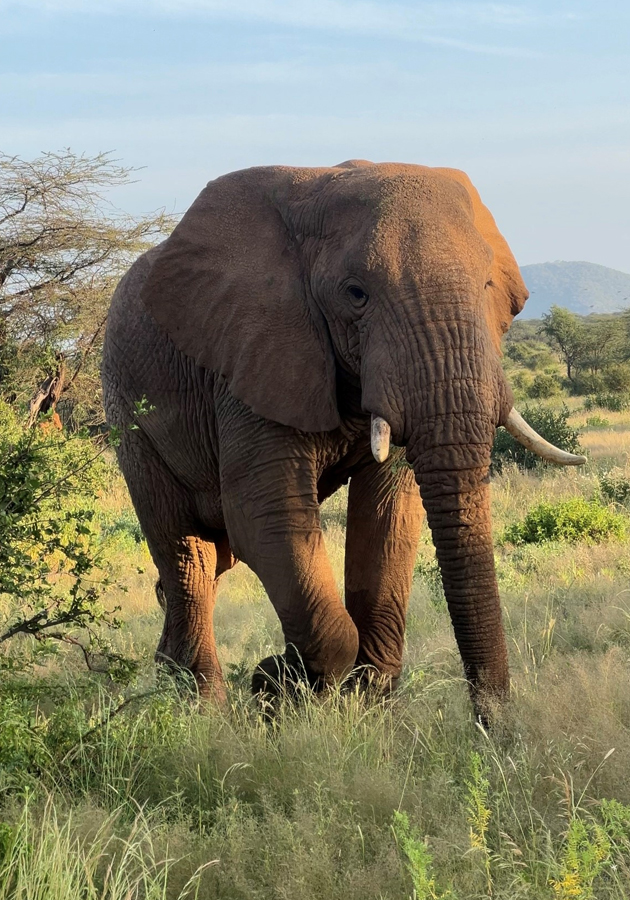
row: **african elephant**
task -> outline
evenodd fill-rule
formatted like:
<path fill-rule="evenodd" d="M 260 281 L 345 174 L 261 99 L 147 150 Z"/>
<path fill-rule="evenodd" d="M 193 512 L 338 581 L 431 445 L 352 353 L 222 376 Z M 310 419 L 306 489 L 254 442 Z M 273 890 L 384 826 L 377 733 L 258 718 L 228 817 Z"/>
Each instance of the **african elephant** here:
<path fill-rule="evenodd" d="M 241 559 L 258 574 L 280 619 L 287 648 L 284 655 L 263 660 L 253 674 L 254 691 L 299 668 L 316 689 L 360 666 L 393 684 L 401 673 L 406 610 L 424 505 L 436 550 L 446 597 L 467 680 L 478 709 L 486 692 L 505 697 L 510 683 L 493 556 L 488 485 L 491 446 L 497 425 L 504 425 L 529 446 L 561 463 L 584 461 L 549 446 L 520 419 L 500 365 L 500 340 L 529 296 L 510 249 L 465 173 L 450 169 L 351 161 L 329 168 L 259 167 L 229 174 L 209 183 L 165 242 L 142 256 L 119 283 L 109 313 L 102 371 L 107 421 L 120 429 L 119 462 L 159 573 L 166 616 L 156 657 L 193 672 L 202 695 L 222 696 L 224 687 L 213 634 L 213 609 L 219 576 Z M 320 503 L 349 480 L 344 607 L 327 558 L 319 518 Z M 388 462 L 389 440 L 406 451 L 409 467 Z M 146 397 L 149 413 L 137 417 L 134 402 Z"/>

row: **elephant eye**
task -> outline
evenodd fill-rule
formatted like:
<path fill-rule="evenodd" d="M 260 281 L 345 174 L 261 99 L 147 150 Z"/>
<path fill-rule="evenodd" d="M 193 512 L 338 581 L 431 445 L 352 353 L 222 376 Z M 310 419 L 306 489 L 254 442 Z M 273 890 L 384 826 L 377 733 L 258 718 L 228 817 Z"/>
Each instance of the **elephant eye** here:
<path fill-rule="evenodd" d="M 361 288 L 357 285 L 350 285 L 347 289 L 348 293 L 352 299 L 355 305 L 361 306 L 365 304 L 368 300 L 368 296 L 366 292 Z"/>

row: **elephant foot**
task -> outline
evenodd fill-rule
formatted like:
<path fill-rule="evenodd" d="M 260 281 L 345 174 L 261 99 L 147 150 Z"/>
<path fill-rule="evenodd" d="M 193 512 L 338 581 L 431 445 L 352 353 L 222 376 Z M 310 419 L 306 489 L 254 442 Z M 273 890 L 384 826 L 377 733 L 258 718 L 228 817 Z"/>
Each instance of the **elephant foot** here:
<path fill-rule="evenodd" d="M 284 654 L 272 655 L 260 661 L 253 672 L 251 684 L 253 694 L 264 707 L 274 706 L 278 699 L 296 700 L 304 690 L 321 691 L 325 685 L 325 679 L 309 671 L 298 653 L 294 648 L 287 648 Z"/>
<path fill-rule="evenodd" d="M 227 701 L 226 687 L 221 671 L 212 666 L 204 665 L 198 660 L 185 660 L 179 661 L 159 648 L 154 657 L 160 672 L 171 679 L 182 696 L 186 696 L 203 701 L 210 701 L 223 706 Z"/>
<path fill-rule="evenodd" d="M 360 665 L 355 668 L 346 683 L 348 690 L 355 690 L 368 699 L 378 702 L 391 696 L 396 690 L 400 681 L 400 677 L 385 673 L 370 665 Z"/>

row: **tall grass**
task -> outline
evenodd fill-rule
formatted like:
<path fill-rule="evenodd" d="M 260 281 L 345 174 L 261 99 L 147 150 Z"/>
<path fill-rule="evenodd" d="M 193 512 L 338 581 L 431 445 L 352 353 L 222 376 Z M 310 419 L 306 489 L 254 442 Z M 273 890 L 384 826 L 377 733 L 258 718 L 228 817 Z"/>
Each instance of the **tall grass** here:
<path fill-rule="evenodd" d="M 4 858 L 0 865 L 0 900 L 79 900 L 164 900 L 172 872 L 179 860 L 169 858 L 166 828 L 155 814 L 147 816 L 140 809 L 133 820 L 121 827 L 122 814 L 116 810 L 105 816 L 101 810 L 80 807 L 78 813 L 57 805 L 49 796 L 37 810 L 27 798 L 21 815 L 10 832 L 5 829 Z M 169 894 L 178 900 L 197 896 L 203 871 L 217 862 L 213 860 L 199 866 L 180 888 Z"/>
<path fill-rule="evenodd" d="M 211 900 L 397 900 L 451 898 L 619 900 L 630 897 L 630 557 L 627 543 L 495 546 L 512 674 L 512 697 L 489 734 L 474 724 L 428 531 L 422 534 L 410 604 L 402 685 L 393 699 L 376 703 L 343 689 L 281 707 L 272 723 L 263 719 L 249 696 L 249 677 L 256 660 L 282 645 L 278 624 L 258 580 L 241 564 L 221 582 L 215 628 L 230 690 L 227 709 L 203 708 L 155 679 L 152 656 L 162 620 L 151 588 L 155 576 L 143 546 L 136 543 L 133 518 L 125 495 L 116 485 L 103 504 L 112 566 L 126 574 L 128 593 L 119 595 L 128 621 L 116 640 L 143 662 L 137 680 L 125 689 L 82 672 L 77 659 L 68 654 L 0 685 L 0 900 L 199 898 Z M 600 498 L 606 453 L 581 470 L 527 476 L 508 468 L 491 484 L 496 535 L 542 501 Z M 324 510 L 323 521 L 336 578 L 342 583 L 345 517 L 342 492 Z M 612 452 L 616 480 L 628 477 L 627 460 Z"/>
<path fill-rule="evenodd" d="M 71 896 L 119 897 L 103 880 L 114 855 L 112 875 L 135 896 L 180 897 L 191 877 L 203 897 L 407 898 L 418 892 L 418 871 L 410 871 L 410 844 L 402 842 L 395 815 L 403 813 L 431 862 L 425 876 L 427 897 L 544 897 L 565 896 L 588 897 L 594 883 L 598 898 L 626 898 L 630 885 L 630 790 L 626 782 L 628 742 L 611 752 L 630 722 L 630 680 L 622 659 L 611 657 L 589 675 L 583 660 L 545 670 L 534 685 L 526 678 L 517 679 L 516 697 L 489 735 L 473 725 L 460 679 L 412 669 L 399 697 L 371 706 L 360 694 L 338 691 L 321 698 L 305 696 L 298 707 L 285 706 L 272 724 L 265 722 L 244 695 L 234 689 L 229 710 L 206 709 L 202 715 L 165 690 L 111 716 L 111 701 L 103 694 L 92 710 L 92 730 L 68 748 L 35 757 L 36 778 L 26 779 L 21 770 L 5 770 L 3 816 L 11 838 L 6 840 L 2 898 L 65 896 L 45 884 L 45 872 Z M 566 893 L 577 878 L 583 893 Z"/>

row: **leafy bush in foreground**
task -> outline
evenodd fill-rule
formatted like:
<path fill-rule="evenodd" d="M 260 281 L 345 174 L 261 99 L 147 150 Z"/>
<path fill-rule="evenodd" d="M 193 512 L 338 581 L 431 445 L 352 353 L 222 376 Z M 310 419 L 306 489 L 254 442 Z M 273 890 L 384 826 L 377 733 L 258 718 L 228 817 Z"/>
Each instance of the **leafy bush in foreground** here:
<path fill-rule="evenodd" d="M 101 602 L 110 580 L 103 574 L 103 564 L 99 552 L 99 535 L 93 523 L 97 493 L 106 478 L 107 468 L 102 458 L 104 447 L 79 434 L 69 437 L 53 428 L 24 428 L 8 405 L 0 400 L 0 669 L 21 669 L 54 652 L 61 642 L 80 648 L 88 667 L 126 680 L 134 665 L 114 652 L 99 634 L 99 626 L 120 627 L 115 610 L 107 610 Z M 7 649 L 18 635 L 32 637 L 31 654 Z M 77 628 L 88 634 L 87 644 L 76 636 Z"/>
<path fill-rule="evenodd" d="M 559 541 L 597 543 L 609 539 L 623 539 L 627 533 L 626 518 L 595 500 L 588 501 L 578 497 L 554 504 L 543 501 L 530 511 L 522 522 L 511 525 L 504 532 L 503 541 L 515 544 L 532 543 L 538 544 L 550 541 Z"/>
<path fill-rule="evenodd" d="M 539 405 L 535 407 L 525 406 L 521 413 L 526 422 L 546 440 L 563 450 L 573 453 L 583 452 L 579 442 L 578 430 L 567 424 L 570 412 L 565 404 L 558 412 Z M 492 451 L 492 467 L 495 472 L 500 472 L 505 463 L 514 463 L 524 469 L 533 469 L 545 464 L 538 456 L 525 448 L 504 429 L 498 429 Z"/>

